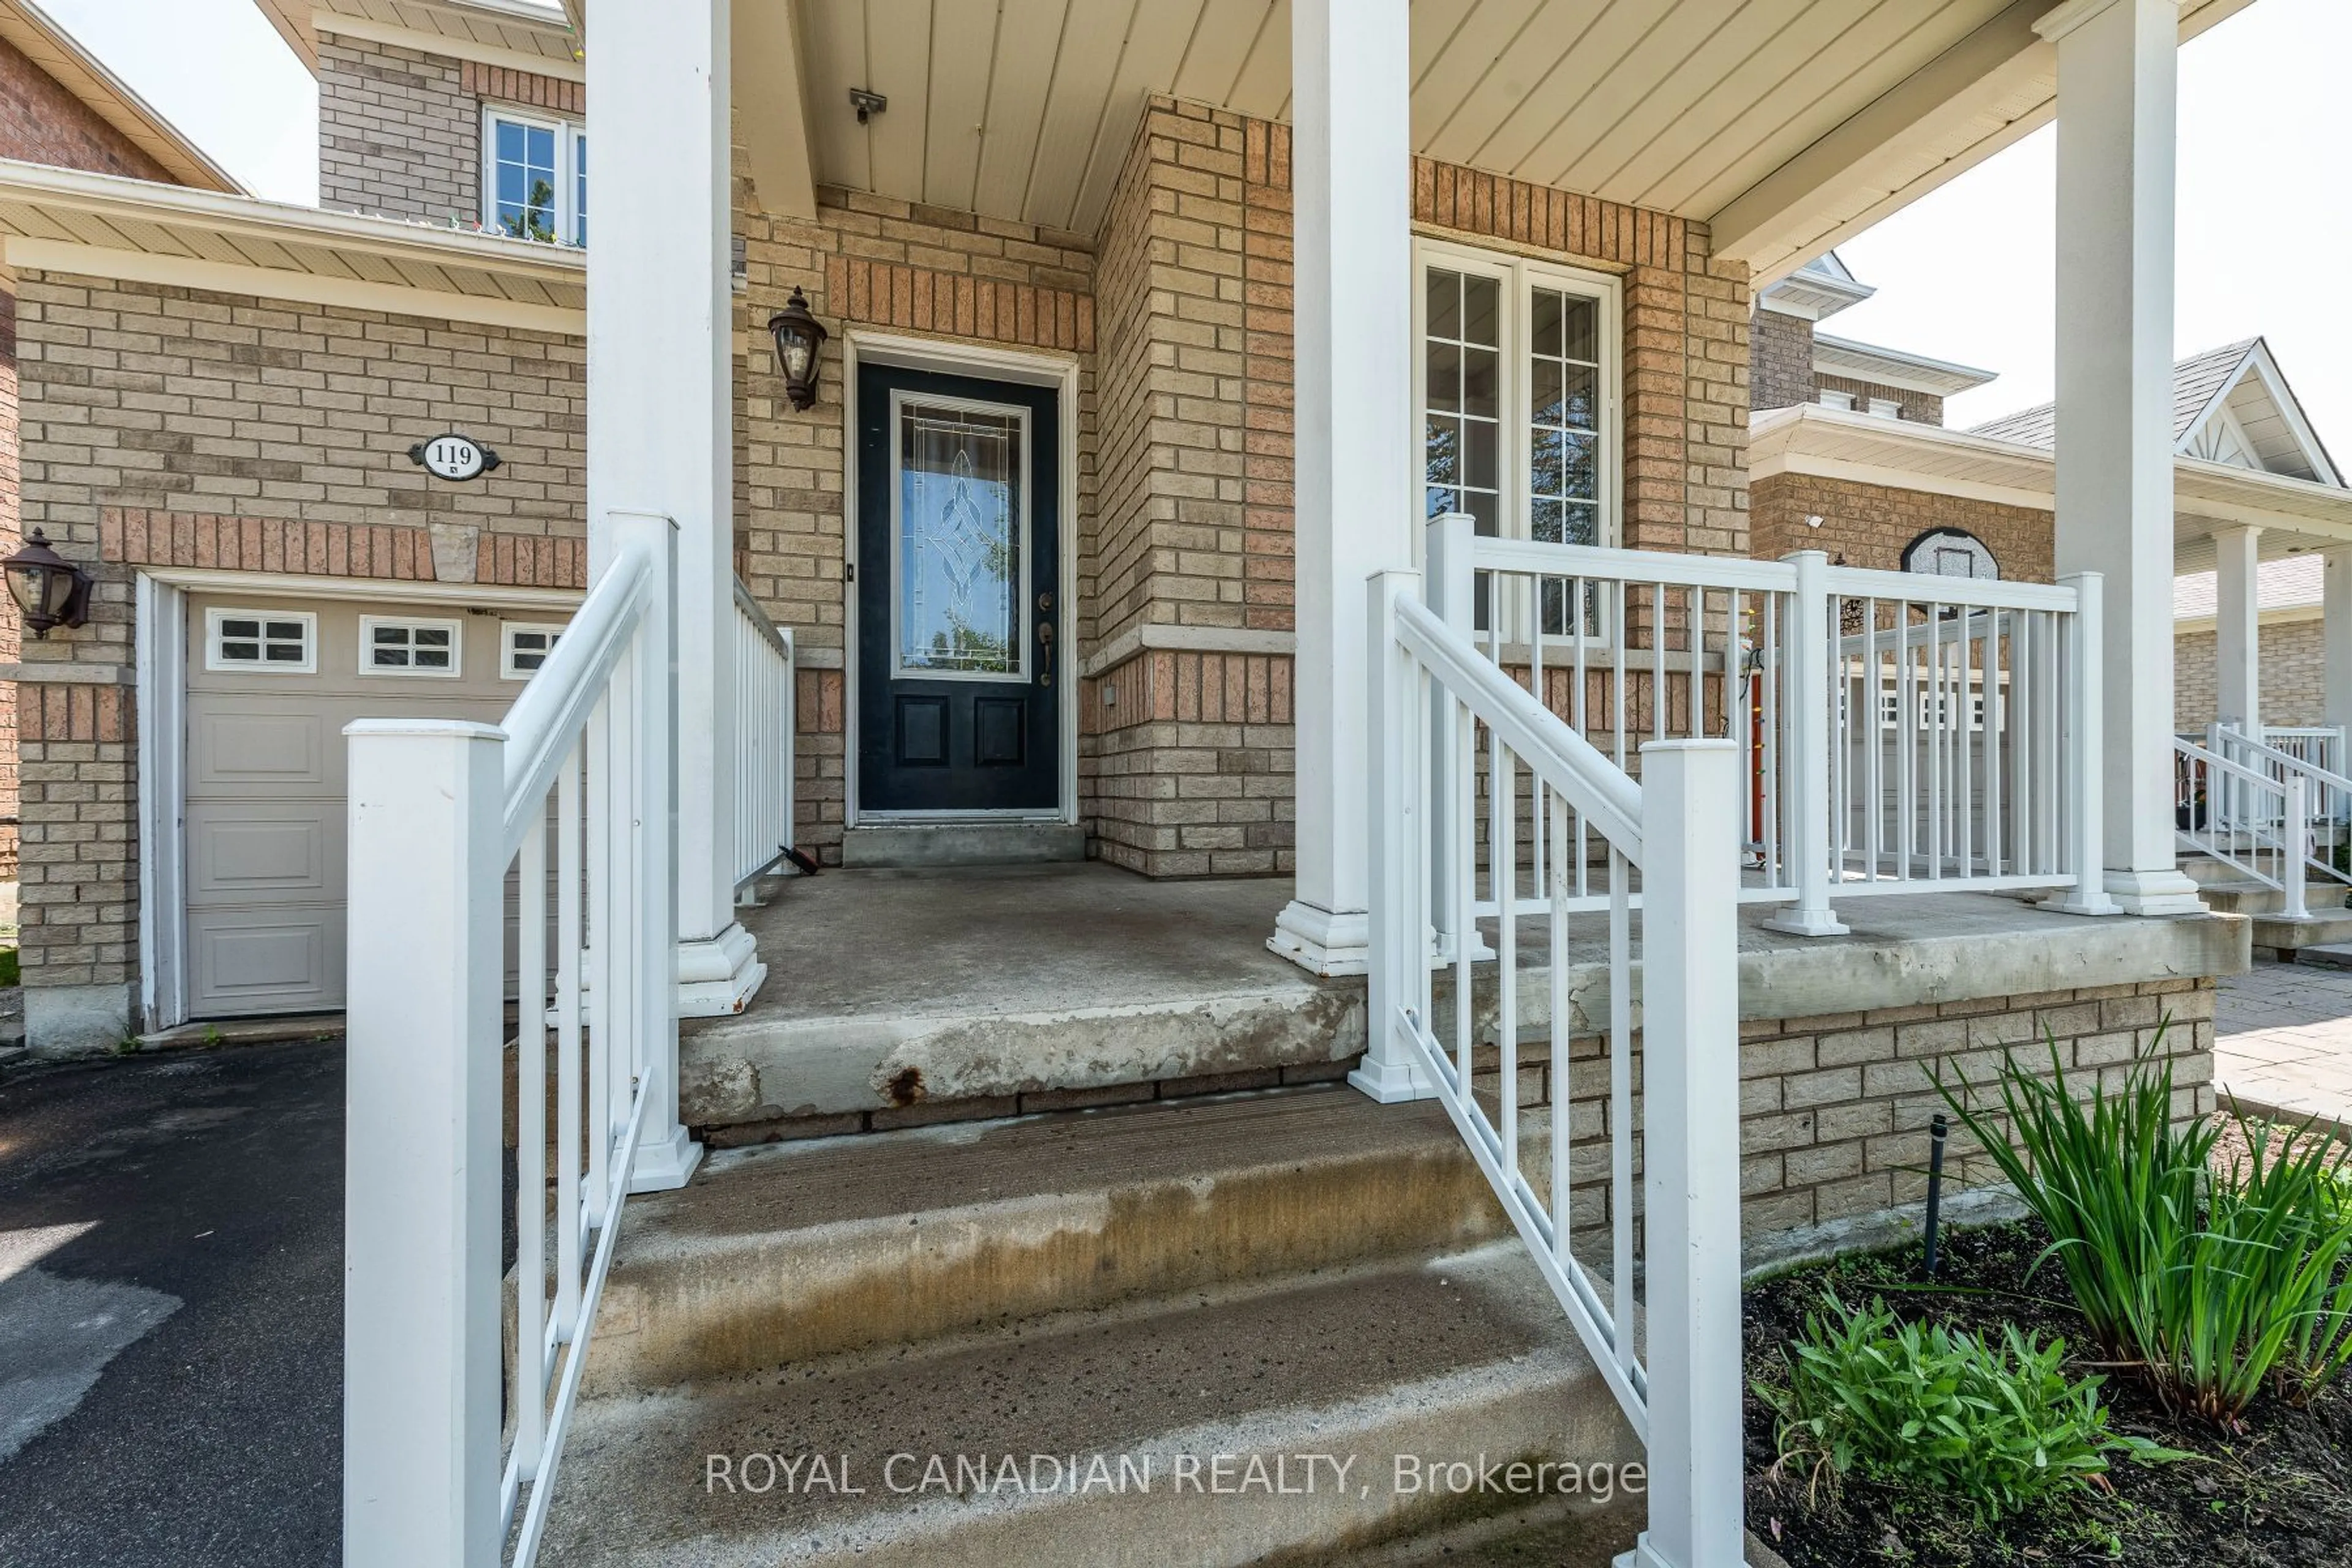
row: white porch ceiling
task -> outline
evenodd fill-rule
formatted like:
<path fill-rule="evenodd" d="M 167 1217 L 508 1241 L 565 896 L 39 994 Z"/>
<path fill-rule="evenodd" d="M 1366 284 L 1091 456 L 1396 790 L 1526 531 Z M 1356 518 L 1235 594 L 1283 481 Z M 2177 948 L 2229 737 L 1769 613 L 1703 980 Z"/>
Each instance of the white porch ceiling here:
<path fill-rule="evenodd" d="M 1765 278 L 1787 270 L 2047 121 L 2054 97 L 2055 53 L 2030 27 L 2056 0 L 1412 0 L 1412 144 L 1432 157 L 1709 222 Z M 1147 95 L 1161 92 L 1270 119 L 1288 113 L 1290 17 L 1287 0 L 735 0 L 739 6 L 800 5 L 814 177 L 821 183 L 1091 234 L 1098 224 Z M 2248 0 L 2188 0 L 2183 36 L 2202 30 Z M 887 94 L 889 110 L 860 127 L 846 98 L 853 86 Z M 762 61 L 737 59 L 737 96 L 758 91 Z M 415 0 L 334 0 L 338 5 L 413 4 Z"/>

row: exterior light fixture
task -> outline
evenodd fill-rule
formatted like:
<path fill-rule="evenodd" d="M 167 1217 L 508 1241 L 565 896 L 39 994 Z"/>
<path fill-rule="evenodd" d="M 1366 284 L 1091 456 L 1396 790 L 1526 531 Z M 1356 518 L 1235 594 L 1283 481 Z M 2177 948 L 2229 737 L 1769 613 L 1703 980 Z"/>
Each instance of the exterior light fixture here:
<path fill-rule="evenodd" d="M 24 547 L 0 563 L 10 594 L 20 607 L 26 626 L 39 639 L 54 626 L 76 627 L 86 625 L 91 580 L 82 570 L 56 552 L 37 526 Z"/>
<path fill-rule="evenodd" d="M 807 410 L 815 401 L 819 379 L 821 345 L 830 334 L 809 310 L 803 290 L 796 285 L 783 310 L 772 316 L 767 326 L 773 337 L 780 366 L 785 380 L 788 399 L 795 410 Z"/>

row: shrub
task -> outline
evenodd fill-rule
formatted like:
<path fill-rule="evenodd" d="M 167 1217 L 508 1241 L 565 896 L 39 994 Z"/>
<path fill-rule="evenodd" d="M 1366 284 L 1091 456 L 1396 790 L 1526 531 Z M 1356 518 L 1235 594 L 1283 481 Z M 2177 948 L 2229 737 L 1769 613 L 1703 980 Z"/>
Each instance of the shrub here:
<path fill-rule="evenodd" d="M 1776 1413 L 1780 1463 L 1809 1462 L 1815 1486 L 1856 1475 L 1879 1483 L 1958 1500 L 1983 1523 L 2026 1510 L 2057 1494 L 2095 1484 L 2116 1454 L 2148 1463 L 2184 1456 L 2110 1429 L 2096 1374 L 2071 1384 L 2063 1372 L 2064 1341 L 2028 1339 L 2008 1325 L 1999 1345 L 1939 1326 L 1899 1325 L 1882 1298 L 1856 1310 L 1825 1291 L 1826 1314 L 1809 1314 L 1802 1335 L 1788 1348 L 1789 1386 L 1755 1385 L 1759 1398 Z"/>
<path fill-rule="evenodd" d="M 2171 1066 L 2156 1058 L 2164 1027 L 2148 1052 L 2136 1061 L 2120 1089 L 2077 1096 L 2051 1042 L 2052 1072 L 2045 1079 L 2005 1056 L 2000 1083 L 2000 1110 L 2011 1131 L 2005 1139 L 1964 1078 L 1956 1091 L 1938 1065 L 1931 1073 L 1936 1088 L 2053 1237 L 2049 1249 L 2106 1354 L 2140 1369 L 2167 1405 L 2235 1428 L 2249 1403 L 2273 1379 L 2292 1396 L 2304 1398 L 2340 1373 L 2352 1354 L 2352 1284 L 2341 1277 L 2352 1251 L 2352 1215 L 2338 1195 L 2345 1158 L 2321 1140 L 2290 1136 L 2273 1152 L 2269 1128 L 2245 1128 L 2254 1156 L 2217 1182 L 2210 1166 L 2221 1123 L 2209 1116 L 2175 1123 Z"/>

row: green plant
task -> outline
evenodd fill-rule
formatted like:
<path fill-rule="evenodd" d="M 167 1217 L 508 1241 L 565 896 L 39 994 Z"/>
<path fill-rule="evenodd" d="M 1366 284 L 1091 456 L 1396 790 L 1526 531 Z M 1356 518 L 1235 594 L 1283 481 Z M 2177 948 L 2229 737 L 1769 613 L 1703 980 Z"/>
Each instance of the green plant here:
<path fill-rule="evenodd" d="M 2007 1325 L 1999 1345 L 1937 1325 L 1899 1324 L 1882 1297 L 1857 1310 L 1825 1290 L 1826 1314 L 1809 1313 L 1803 1332 L 1788 1349 L 1788 1386 L 1755 1385 L 1759 1398 L 1776 1413 L 1780 1463 L 1809 1462 L 1812 1484 L 1834 1486 L 1848 1476 L 1962 1501 L 1982 1523 L 2029 1509 L 2057 1494 L 2099 1484 L 2115 1455 L 2149 1464 L 2187 1456 L 2110 1429 L 2096 1374 L 2070 1383 L 2063 1369 L 2064 1341 L 2027 1338 Z"/>
<path fill-rule="evenodd" d="M 0 987 L 14 986 L 21 984 L 20 954 L 16 948 L 0 948 Z"/>
<path fill-rule="evenodd" d="M 2235 1427 L 2249 1403 L 2275 1377 L 2291 1395 L 2307 1396 L 2352 1361 L 2352 1304 L 2341 1269 L 2352 1254 L 2352 1216 L 2333 1194 L 2342 1162 L 2317 1141 L 2291 1139 L 2273 1156 L 2266 1130 L 2248 1130 L 2255 1158 L 2217 1183 L 2210 1166 L 2221 1123 L 2207 1115 L 2176 1121 L 2172 1067 L 2159 1057 L 2164 1025 L 2118 1088 L 2077 1095 L 2051 1041 L 2052 1071 L 2045 1079 L 2005 1054 L 1999 1088 L 2005 1138 L 1964 1077 L 1956 1090 L 1938 1064 L 1930 1072 L 1937 1090 L 2053 1237 L 2049 1250 L 2107 1354 L 2139 1369 L 2168 1405 Z"/>

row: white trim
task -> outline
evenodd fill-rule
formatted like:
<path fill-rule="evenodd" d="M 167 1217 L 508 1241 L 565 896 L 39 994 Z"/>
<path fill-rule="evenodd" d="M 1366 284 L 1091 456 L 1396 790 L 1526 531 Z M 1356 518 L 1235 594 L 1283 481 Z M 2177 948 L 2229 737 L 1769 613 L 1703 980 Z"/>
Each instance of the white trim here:
<path fill-rule="evenodd" d="M 960 341 L 921 337 L 845 326 L 842 334 L 842 396 L 844 443 L 845 562 L 853 572 L 859 569 L 857 419 L 859 370 L 863 363 L 957 374 L 1054 388 L 1056 393 L 1061 483 L 1061 555 L 1056 647 L 1076 649 L 1077 563 L 1077 437 L 1079 361 L 1072 354 L 1007 349 Z M 845 827 L 856 826 L 866 815 L 858 810 L 858 594 L 845 583 L 844 701 L 845 705 Z M 1059 686 L 1062 809 L 1052 820 L 1078 823 L 1078 705 L 1070 668 L 1076 662 L 1066 650 Z"/>
<path fill-rule="evenodd" d="M 23 236 L 0 237 L 0 253 L 11 268 L 364 310 L 435 321 L 462 321 L 579 338 L 585 332 L 584 310 L 273 268 L 89 246 Z M 446 265 L 467 267 L 465 259 L 452 257 Z"/>
<path fill-rule="evenodd" d="M 1195 626 L 1150 623 L 1131 626 L 1098 647 L 1084 663 L 1079 679 L 1092 679 L 1149 651 L 1162 650 L 1289 657 L 1295 655 L 1297 640 L 1294 631 Z"/>
<path fill-rule="evenodd" d="M 357 675 L 367 678 L 415 678 L 455 680 L 462 678 L 464 630 L 463 620 L 362 614 L 356 655 Z M 446 668 L 413 666 L 380 666 L 372 662 L 371 654 L 375 646 L 373 634 L 383 627 L 403 627 L 410 631 L 440 630 L 448 632 L 450 662 Z M 413 658 L 415 651 L 413 636 L 407 650 Z"/>
<path fill-rule="evenodd" d="M 1863 410 L 1871 417 L 1899 420 L 1902 416 L 1902 405 L 1899 400 L 1869 396 L 1866 400 L 1866 407 Z"/>
<path fill-rule="evenodd" d="M 1817 405 L 1845 412 L 1855 411 L 1856 395 L 1841 389 L 1822 388 L 1817 390 L 1814 401 Z"/>
<path fill-rule="evenodd" d="M 141 566 L 140 574 L 189 592 L 381 603 L 387 598 L 420 603 L 450 604 L 492 608 L 576 608 L 583 595 L 575 590 L 488 584 L 429 583 L 388 579 L 317 576 L 202 568 Z"/>
<path fill-rule="evenodd" d="M 276 675 L 314 675 L 319 672 L 320 636 L 317 614 L 311 611 L 252 609 L 238 605 L 207 607 L 205 625 L 205 668 L 207 672 Z M 221 655 L 222 624 L 229 618 L 248 619 L 259 622 L 299 622 L 303 627 L 301 640 L 304 658 L 300 664 L 261 658 L 249 661 L 229 659 Z M 257 649 L 266 655 L 271 640 L 265 629 L 256 639 Z"/>
<path fill-rule="evenodd" d="M 501 619 L 500 626 L 499 679 L 508 681 L 528 681 L 536 672 L 537 667 L 528 669 L 520 668 L 515 663 L 516 653 L 515 638 L 518 632 L 550 634 L 547 647 L 539 651 L 542 660 L 566 628 L 565 623 L 517 621 Z"/>
<path fill-rule="evenodd" d="M 887 419 L 889 446 L 886 456 L 891 477 L 889 531 L 890 656 L 893 679 L 946 680 L 1025 686 L 1034 683 L 1035 673 L 1030 652 L 1035 627 L 1024 579 L 1031 567 L 1032 487 L 1024 476 L 1034 460 L 1034 435 L 1026 405 L 896 391 L 891 394 Z M 1019 507 L 1017 532 L 1013 668 L 1005 671 L 908 668 L 904 663 L 905 643 L 900 587 L 904 565 L 900 544 L 903 533 L 900 418 L 909 401 L 954 412 L 1013 416 L 1019 434 L 1014 465 Z"/>
<path fill-rule="evenodd" d="M 1595 449 L 1601 468 L 1596 508 L 1596 544 L 1612 548 L 1622 536 L 1625 427 L 1622 413 L 1623 344 L 1622 279 L 1615 275 L 1416 234 L 1412 241 L 1412 343 L 1414 445 L 1405 457 L 1411 471 L 1409 492 L 1418 501 L 1425 496 L 1427 272 L 1433 262 L 1444 269 L 1493 278 L 1501 282 L 1498 331 L 1500 426 L 1497 448 L 1500 533 L 1505 538 L 1529 539 L 1533 500 L 1527 482 L 1531 411 L 1526 323 L 1534 288 L 1544 287 L 1591 299 L 1600 306 L 1598 339 L 1600 412 Z M 1412 529 L 1416 562 L 1423 547 L 1422 529 Z"/>
<path fill-rule="evenodd" d="M 134 578 L 134 639 L 138 809 L 140 985 L 142 1023 L 147 1031 L 174 1026 L 186 1020 L 184 813 L 187 626 L 185 595 L 181 589 L 142 572 Z"/>
<path fill-rule="evenodd" d="M 1812 366 L 1816 373 L 1865 381 L 1899 389 L 1948 396 L 1997 380 L 1997 373 L 1909 353 L 1815 332 Z"/>
<path fill-rule="evenodd" d="M 316 34 L 344 37 L 366 42 L 415 50 L 420 53 L 531 73 L 575 82 L 586 81 L 585 64 L 574 59 L 508 48 L 450 34 L 427 32 L 320 8 L 313 12 Z M 518 15 L 511 19 L 515 26 L 530 26 L 532 19 Z M 560 36 L 551 27 L 551 37 Z"/>

